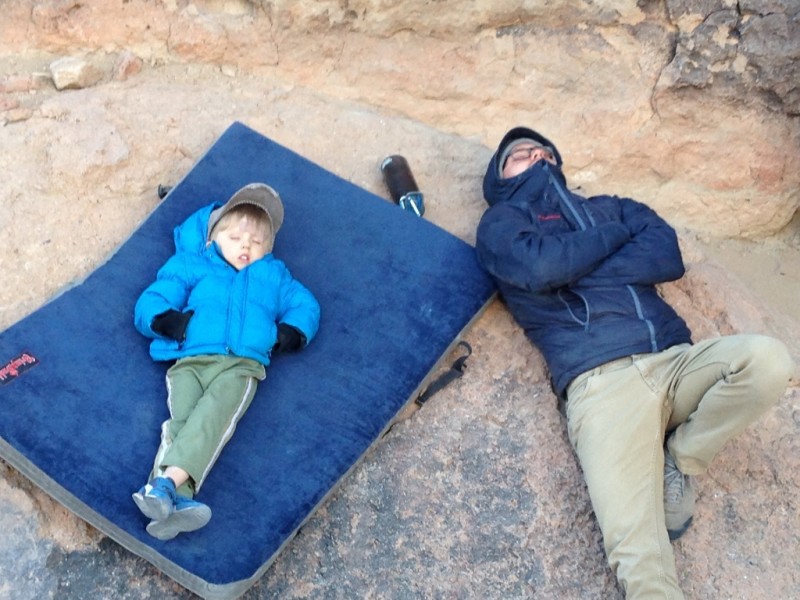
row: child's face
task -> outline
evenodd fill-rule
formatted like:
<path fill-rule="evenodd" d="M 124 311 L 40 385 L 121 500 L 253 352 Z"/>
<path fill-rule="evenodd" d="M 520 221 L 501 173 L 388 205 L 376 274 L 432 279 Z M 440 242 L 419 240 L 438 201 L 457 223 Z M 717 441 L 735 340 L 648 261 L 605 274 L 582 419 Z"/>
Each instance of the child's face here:
<path fill-rule="evenodd" d="M 252 220 L 244 216 L 239 219 L 232 221 L 227 228 L 214 233 L 213 241 L 216 241 L 226 261 L 239 270 L 260 259 L 272 251 L 273 241 L 271 224 L 267 223 L 265 228 L 260 227 Z"/>

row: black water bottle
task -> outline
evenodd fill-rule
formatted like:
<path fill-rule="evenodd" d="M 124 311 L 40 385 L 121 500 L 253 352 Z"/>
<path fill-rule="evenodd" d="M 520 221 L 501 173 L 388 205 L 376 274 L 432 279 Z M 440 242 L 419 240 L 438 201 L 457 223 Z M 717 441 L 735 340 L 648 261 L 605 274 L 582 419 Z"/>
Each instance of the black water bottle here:
<path fill-rule="evenodd" d="M 390 155 L 383 160 L 380 166 L 385 181 L 393 201 L 405 210 L 408 210 L 421 217 L 424 212 L 424 205 L 423 194 L 421 193 L 405 158 L 399 155 Z"/>

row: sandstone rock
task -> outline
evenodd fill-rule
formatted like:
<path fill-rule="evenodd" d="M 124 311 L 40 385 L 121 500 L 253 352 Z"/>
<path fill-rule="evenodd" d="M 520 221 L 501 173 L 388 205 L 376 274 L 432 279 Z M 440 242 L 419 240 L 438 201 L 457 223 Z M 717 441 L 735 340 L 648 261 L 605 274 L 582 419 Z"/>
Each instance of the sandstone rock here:
<path fill-rule="evenodd" d="M 144 65 L 142 59 L 127 50 L 119 56 L 114 67 L 114 79 L 118 81 L 123 81 L 139 73 Z"/>
<path fill-rule="evenodd" d="M 362 1 L 345 5 L 333 1 L 285 3 L 208 0 L 193 2 L 152 3 L 136 0 L 119 4 L 104 0 L 88 3 L 27 0 L 0 22 L 0 44 L 21 44 L 20 31 L 46 51 L 71 54 L 90 48 L 110 54 L 130 51 L 153 66 L 175 62 L 212 63 L 228 72 L 255 73 L 318 89 L 331 96 L 366 103 L 493 146 L 509 125 L 530 122 L 563 145 L 576 182 L 590 191 L 602 188 L 634 193 L 679 224 L 719 235 L 756 238 L 773 234 L 787 225 L 800 204 L 800 153 L 784 150 L 797 147 L 800 125 L 791 115 L 797 114 L 797 3 L 749 0 L 738 9 L 729 0 L 672 0 L 664 4 L 609 0 L 589 4 L 570 1 L 540 6 L 508 0 L 490 5 L 469 3 L 455 12 L 448 3 Z"/>
<path fill-rule="evenodd" d="M 103 75 L 95 66 L 85 59 L 77 57 L 65 57 L 53 62 L 50 66 L 51 75 L 57 90 L 72 89 L 80 89 L 94 85 L 102 79 Z"/>
<path fill-rule="evenodd" d="M 731 100 L 748 96 L 776 111 L 789 115 L 800 114 L 800 68 L 797 60 L 800 56 L 800 7 L 796 3 L 753 1 L 737 5 L 719 0 L 704 2 L 691 2 L 672 0 L 667 3 L 671 18 L 678 24 L 680 31 L 675 57 L 662 76 L 670 79 L 670 86 L 703 88 Z"/>
<path fill-rule="evenodd" d="M 745 77 L 752 87 L 761 92 L 764 102 L 789 115 L 800 116 L 800 5 L 790 0 L 750 0 L 741 3 L 742 12 L 745 16 L 740 29 L 741 35 L 740 47 L 747 60 Z"/>
<path fill-rule="evenodd" d="M 7 267 L 0 291 L 0 328 L 6 327 L 97 267 L 157 204 L 156 186 L 177 182 L 232 120 L 238 119 L 349 180 L 386 198 L 378 164 L 388 153 L 406 155 L 426 199 L 426 218 L 471 243 L 484 207 L 479 181 L 494 146 L 508 126 L 529 122 L 555 139 L 566 158 L 568 180 L 586 191 L 612 191 L 644 200 L 679 225 L 688 270 L 685 279 L 661 288 L 699 338 L 746 330 L 782 336 L 800 359 L 798 321 L 767 309 L 763 289 L 748 287 L 707 256 L 695 238 L 712 234 L 764 237 L 788 226 L 800 200 L 800 130 L 796 110 L 796 2 L 785 0 L 726 0 L 651 2 L 628 0 L 466 3 L 370 0 L 278 3 L 258 0 L 144 1 L 22 0 L 6 4 L 0 26 L 0 81 L 13 83 L 0 94 L 0 194 L 1 262 Z M 544 363 L 500 302 L 495 302 L 466 335 L 474 351 L 463 377 L 393 428 L 287 547 L 246 598 L 622 598 L 607 565 L 590 503 L 549 386 Z M 800 395 L 796 381 L 776 408 L 723 451 L 708 475 L 700 479 L 697 523 L 675 547 L 682 586 L 689 598 L 788 598 L 800 595 L 798 505 L 800 494 Z M 0 596 L 21 599 L 46 597 L 190 599 L 190 594 L 56 505 L 18 474 L 0 463 L 0 524 L 8 534 L 0 540 Z M 91 87 L 59 93 L 49 84 L 26 87 L 55 57 L 81 56 L 100 65 L 103 76 Z"/>
<path fill-rule="evenodd" d="M 34 86 L 33 79 L 33 75 L 19 75 L 7 77 L 0 82 L 0 93 L 12 93 L 31 90 Z"/>
<path fill-rule="evenodd" d="M 18 107 L 19 105 L 19 101 L 13 98 L 5 97 L 0 97 L 0 112 L 8 111 Z"/>

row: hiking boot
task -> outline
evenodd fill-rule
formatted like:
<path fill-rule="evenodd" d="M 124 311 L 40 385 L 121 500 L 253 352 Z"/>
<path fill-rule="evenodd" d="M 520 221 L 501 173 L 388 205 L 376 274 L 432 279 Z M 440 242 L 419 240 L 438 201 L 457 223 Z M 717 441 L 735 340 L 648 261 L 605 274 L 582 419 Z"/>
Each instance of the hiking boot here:
<path fill-rule="evenodd" d="M 664 455 L 665 460 L 664 471 L 664 495 L 665 521 L 670 541 L 676 540 L 682 536 L 692 523 L 695 499 L 694 483 L 691 477 L 683 474 L 678 468 L 672 456 L 665 446 Z"/>
<path fill-rule="evenodd" d="M 171 479 L 162 477 L 156 477 L 138 491 L 132 495 L 134 501 L 141 512 L 147 517 L 154 520 L 161 520 L 165 519 L 173 512 L 176 495 L 176 491 L 174 483 Z"/>
<path fill-rule="evenodd" d="M 176 495 L 174 509 L 168 517 L 162 520 L 153 520 L 147 525 L 146 530 L 151 536 L 161 540 L 171 540 L 180 533 L 194 531 L 201 528 L 207 524 L 211 517 L 211 509 L 206 505 L 183 496 Z"/>

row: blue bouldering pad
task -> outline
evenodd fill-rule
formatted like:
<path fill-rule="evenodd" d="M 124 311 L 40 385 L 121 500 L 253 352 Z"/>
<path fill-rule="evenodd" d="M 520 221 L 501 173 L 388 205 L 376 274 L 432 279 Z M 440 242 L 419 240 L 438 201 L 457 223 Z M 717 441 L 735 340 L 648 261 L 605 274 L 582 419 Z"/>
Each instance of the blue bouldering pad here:
<path fill-rule="evenodd" d="M 435 225 L 335 175 L 242 124 L 234 122 L 113 256 L 86 278 L 0 334 L 0 456 L 76 514 L 195 593 L 206 598 L 236 598 L 255 582 L 316 508 L 425 387 L 435 369 L 494 295 L 494 286 L 477 264 L 473 248 Z M 150 360 L 148 342 L 133 327 L 134 302 L 174 250 L 172 230 L 193 212 L 214 201 L 223 201 L 244 184 L 265 181 L 279 191 L 285 205 L 286 219 L 276 241 L 275 253 L 319 300 L 323 314 L 318 337 L 303 352 L 277 357 L 251 405 L 197 497 L 212 508 L 214 516 L 205 528 L 162 543 L 145 532 L 146 521 L 129 497 L 147 478 L 159 440 L 160 425 L 167 417 L 165 375 L 168 365 Z"/>

